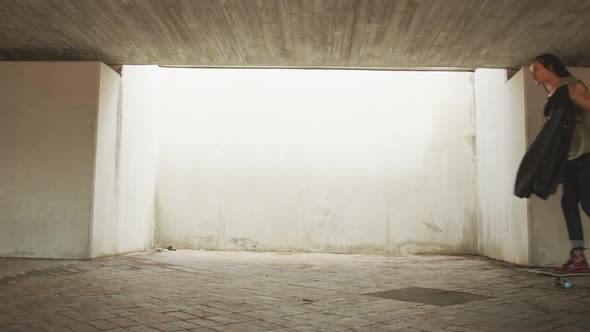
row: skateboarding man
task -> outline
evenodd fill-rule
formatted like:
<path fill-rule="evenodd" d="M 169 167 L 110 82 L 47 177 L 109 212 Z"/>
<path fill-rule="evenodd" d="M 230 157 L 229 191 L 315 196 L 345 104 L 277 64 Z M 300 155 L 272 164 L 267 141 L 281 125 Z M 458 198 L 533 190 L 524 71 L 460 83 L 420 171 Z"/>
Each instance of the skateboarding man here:
<path fill-rule="evenodd" d="M 590 216 L 590 95 L 586 86 L 580 81 L 574 78 L 565 67 L 557 56 L 550 54 L 544 54 L 535 58 L 529 67 L 533 80 L 538 84 L 542 84 L 548 92 L 548 99 L 547 104 L 551 103 L 551 98 L 558 89 L 567 84 L 569 97 L 575 106 L 575 123 L 568 156 L 565 164 L 562 181 L 563 189 L 561 204 L 572 248 L 570 252 L 568 261 L 560 267 L 556 268 L 555 272 L 564 273 L 588 270 L 589 266 L 584 254 L 585 246 L 583 235 L 582 222 L 580 216 L 580 206 L 585 213 Z M 544 115 L 550 118 L 550 113 Z"/>

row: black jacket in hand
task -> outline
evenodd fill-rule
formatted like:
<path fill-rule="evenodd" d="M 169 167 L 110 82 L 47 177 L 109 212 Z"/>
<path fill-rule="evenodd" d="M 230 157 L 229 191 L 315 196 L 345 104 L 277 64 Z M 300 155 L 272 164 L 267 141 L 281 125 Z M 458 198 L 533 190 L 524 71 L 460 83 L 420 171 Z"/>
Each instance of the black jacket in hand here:
<path fill-rule="evenodd" d="M 576 109 L 569 96 L 568 85 L 563 85 L 554 92 L 545 105 L 544 114 L 547 120 L 524 155 L 518 170 L 515 183 L 514 194 L 520 198 L 529 197 L 534 194 L 543 199 L 556 192 L 558 186 L 561 182 L 563 170 L 566 163 L 575 124 L 575 115 Z"/>

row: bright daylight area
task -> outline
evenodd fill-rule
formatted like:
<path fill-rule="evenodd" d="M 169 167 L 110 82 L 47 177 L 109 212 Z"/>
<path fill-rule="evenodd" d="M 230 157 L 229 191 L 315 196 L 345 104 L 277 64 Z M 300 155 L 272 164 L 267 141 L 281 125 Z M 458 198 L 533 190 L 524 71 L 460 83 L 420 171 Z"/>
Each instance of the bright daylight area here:
<path fill-rule="evenodd" d="M 474 252 L 476 243 L 474 141 L 473 73 L 363 71 L 279 70 L 161 69 L 148 78 L 161 83 L 158 173 L 156 200 L 157 218 L 156 242 L 186 248 L 348 252 L 413 252 L 417 251 Z M 142 73 L 132 67 L 126 74 L 130 81 Z M 433 91 L 426 99 L 423 95 L 424 91 Z"/>

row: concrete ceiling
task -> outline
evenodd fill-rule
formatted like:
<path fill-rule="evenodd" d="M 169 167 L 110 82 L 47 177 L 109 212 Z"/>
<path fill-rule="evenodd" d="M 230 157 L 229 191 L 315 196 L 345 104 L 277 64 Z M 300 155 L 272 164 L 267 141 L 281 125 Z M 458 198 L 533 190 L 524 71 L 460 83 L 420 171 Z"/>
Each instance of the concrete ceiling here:
<path fill-rule="evenodd" d="M 568 66 L 590 66 L 590 23 L 590 0 L 364 0 L 45 0 L 0 0 L 0 60 L 98 60 L 110 64 L 146 64 L 204 66 L 332 68 L 391 68 L 450 67 L 471 69 L 481 67 L 515 68 L 528 63 L 533 56 L 546 52 L 560 54 Z"/>

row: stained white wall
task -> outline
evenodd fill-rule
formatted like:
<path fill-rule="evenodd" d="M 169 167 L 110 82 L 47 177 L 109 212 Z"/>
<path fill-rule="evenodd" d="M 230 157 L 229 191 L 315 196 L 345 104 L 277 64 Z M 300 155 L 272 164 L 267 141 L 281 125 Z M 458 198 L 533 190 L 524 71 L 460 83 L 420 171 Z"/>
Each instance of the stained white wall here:
<path fill-rule="evenodd" d="M 86 258 L 89 254 L 88 246 L 92 196 L 92 178 L 94 147 L 94 130 L 96 122 L 99 77 L 100 73 L 98 63 L 88 62 L 69 63 L 65 62 L 0 62 L 0 256 L 60 258 Z"/>
<path fill-rule="evenodd" d="M 350 71 L 165 69 L 161 77 L 163 96 L 157 195 L 157 240 L 160 245 L 173 245 L 185 248 L 290 250 L 345 252 L 475 252 L 477 248 L 474 149 L 474 110 L 472 73 Z"/>
<path fill-rule="evenodd" d="M 562 191 L 560 186 L 556 195 L 552 195 L 545 201 L 533 195 L 529 202 L 529 215 L 531 246 L 531 264 L 553 266 L 562 264 L 567 260 L 569 251 L 571 247 L 561 208 L 561 197 Z M 546 101 L 547 94 L 542 86 L 536 85 L 528 73 L 528 68 L 522 68 L 526 73 L 524 84 L 526 96 L 527 142 L 531 143 L 544 123 L 543 108 Z M 568 68 L 574 76 L 584 81 L 586 85 L 590 85 L 590 68 Z M 590 244 L 590 219 L 581 211 L 586 242 Z"/>
<path fill-rule="evenodd" d="M 559 203 L 561 193 L 547 200 L 519 200 L 512 195 L 514 176 L 521 158 L 543 122 L 544 89 L 533 84 L 525 69 L 505 83 L 505 71 L 479 70 L 474 74 L 279 70 L 163 70 L 153 67 L 126 67 L 123 80 L 106 66 L 95 62 L 0 62 L 0 256 L 86 258 L 151 248 L 157 207 L 157 243 L 188 248 L 328 251 L 337 252 L 475 252 L 522 264 L 551 265 L 562 263 L 570 246 Z M 572 73 L 589 83 L 590 68 L 573 68 Z M 586 239 L 590 238 L 588 218 L 584 217 Z M 155 206 L 157 165 L 159 187 Z"/>
<path fill-rule="evenodd" d="M 155 212 L 155 190 L 158 114 L 159 108 L 155 80 L 149 79 L 146 70 L 127 69 L 135 73 L 122 87 L 120 76 L 105 65 L 97 62 L 0 62 L 0 183 L 0 256 L 54 258 L 87 258 L 148 249 L 152 247 Z"/>
<path fill-rule="evenodd" d="M 530 199 L 519 199 L 512 194 L 516 172 L 527 147 L 531 144 L 544 122 L 543 109 L 547 95 L 543 87 L 535 84 L 530 76 L 528 68 L 523 67 L 507 83 L 505 70 L 478 69 L 475 73 L 476 124 L 477 142 L 477 176 L 480 238 L 480 252 L 487 256 L 521 264 L 547 266 L 556 266 L 566 261 L 570 246 L 566 228 L 560 205 L 561 189 L 554 195 L 545 201 L 533 195 Z M 590 68 L 570 68 L 573 75 L 590 83 Z M 590 239 L 590 224 L 588 218 L 582 213 L 586 239 Z"/>
<path fill-rule="evenodd" d="M 521 70 L 508 81 L 506 70 L 496 69 L 477 69 L 475 73 L 476 132 L 477 136 L 476 152 L 477 160 L 477 190 L 479 213 L 479 234 L 480 252 L 486 256 L 515 263 L 529 264 L 529 237 L 527 207 L 527 201 L 517 198 L 513 193 L 515 175 L 527 145 L 525 137 L 525 96 L 524 91 L 525 73 Z"/>
<path fill-rule="evenodd" d="M 152 67 L 125 67 L 123 79 L 106 65 L 101 64 L 96 161 L 94 184 L 94 217 L 92 223 L 92 248 L 91 257 L 95 257 L 146 250 L 152 247 L 155 221 L 155 201 L 159 96 L 157 89 L 157 81 L 151 73 L 157 71 Z"/>
<path fill-rule="evenodd" d="M 117 235 L 118 241 L 118 252 L 142 251 L 152 248 L 154 239 L 156 178 L 160 104 L 159 81 L 150 78 L 157 77 L 158 68 L 154 66 L 125 66 L 123 70 L 122 89 L 121 138 L 121 144 L 119 156 L 119 212 L 120 224 Z"/>
<path fill-rule="evenodd" d="M 96 257 L 118 252 L 118 229 L 121 222 L 119 217 L 120 183 L 119 170 L 121 135 L 120 127 L 121 123 L 120 93 L 121 85 L 121 80 L 118 74 L 101 63 L 100 70 L 99 98 L 96 137 L 96 148 L 94 178 L 93 215 L 91 226 L 91 257 Z"/>

